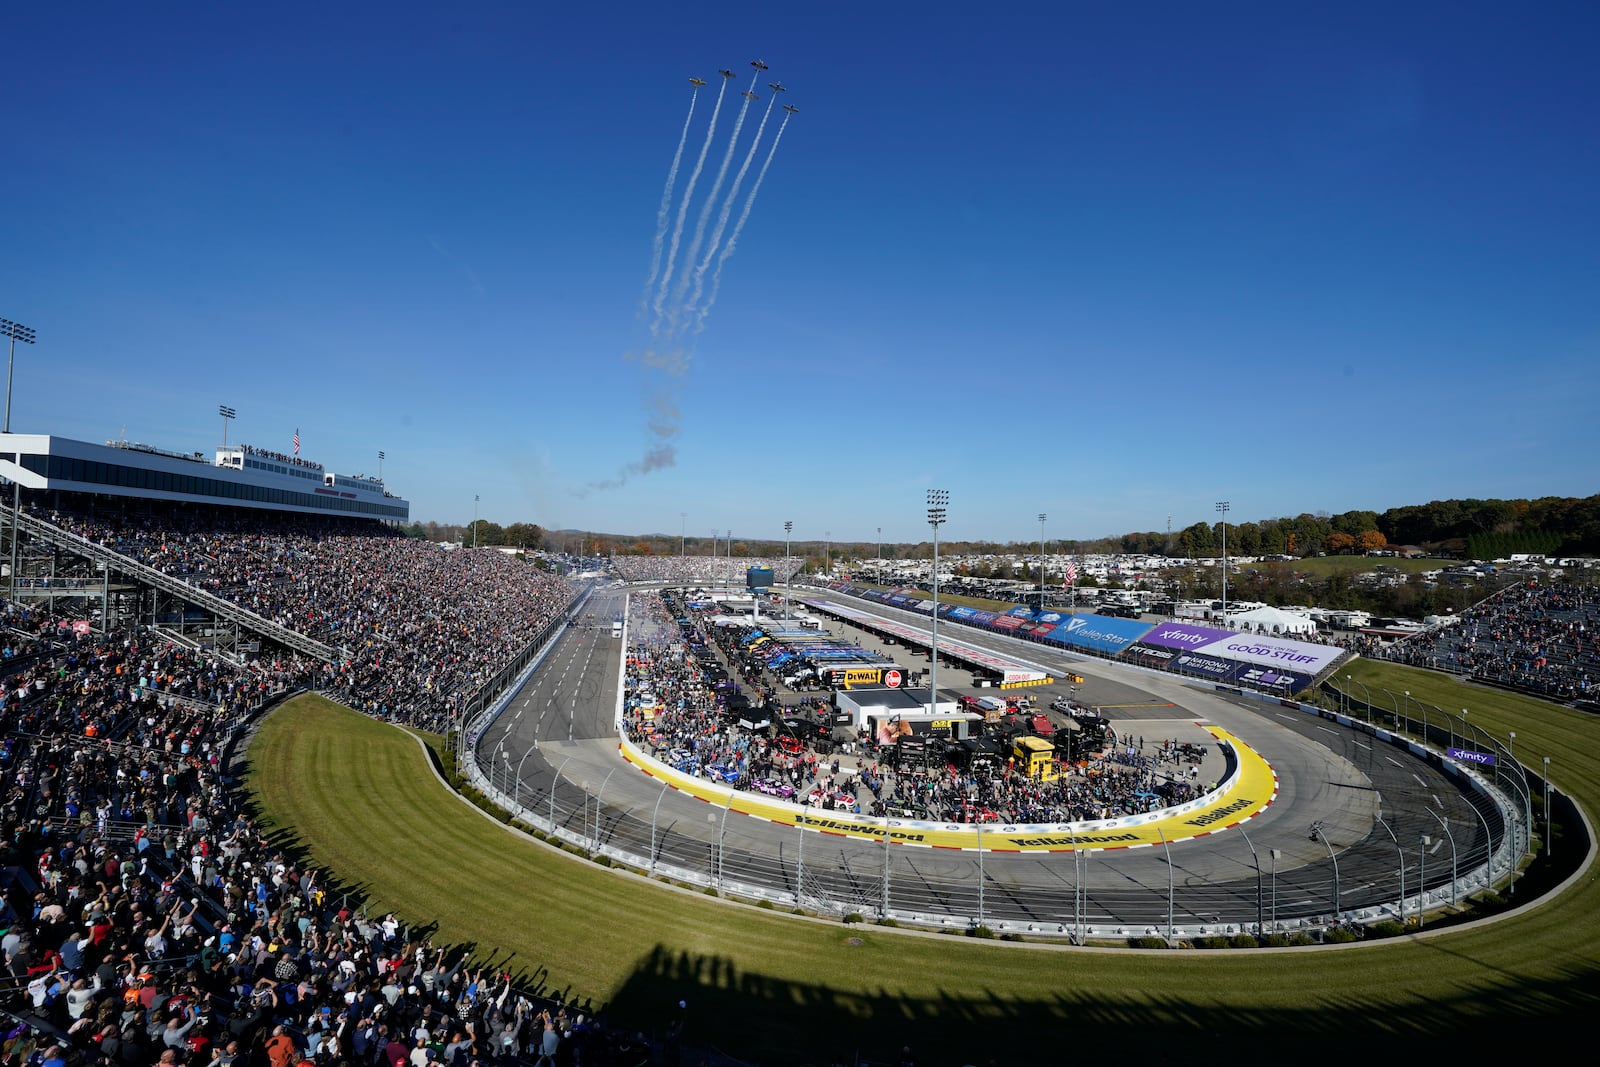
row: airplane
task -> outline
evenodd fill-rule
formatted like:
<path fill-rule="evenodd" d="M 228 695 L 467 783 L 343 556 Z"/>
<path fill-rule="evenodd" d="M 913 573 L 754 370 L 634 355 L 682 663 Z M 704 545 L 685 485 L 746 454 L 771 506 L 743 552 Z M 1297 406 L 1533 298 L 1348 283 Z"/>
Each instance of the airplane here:
<path fill-rule="evenodd" d="M 768 65 L 759 59 L 752 61 L 750 65 L 758 70 L 764 71 L 768 69 Z"/>
<path fill-rule="evenodd" d="M 797 114 L 800 110 L 795 106 L 787 104 L 783 106 L 785 111 L 791 114 Z"/>
<path fill-rule="evenodd" d="M 786 88 L 779 83 L 774 82 L 772 83 L 768 83 L 770 88 L 776 92 L 787 92 Z"/>
<path fill-rule="evenodd" d="M 706 82 L 701 79 L 693 77 L 689 79 L 691 85 L 697 88 L 706 86 Z"/>
<path fill-rule="evenodd" d="M 753 91 L 747 90 L 740 94 L 749 100 L 754 101 L 759 99 L 758 95 Z"/>
<path fill-rule="evenodd" d="M 732 70 L 726 69 L 722 69 L 718 71 L 725 79 L 731 79 L 736 76 Z"/>

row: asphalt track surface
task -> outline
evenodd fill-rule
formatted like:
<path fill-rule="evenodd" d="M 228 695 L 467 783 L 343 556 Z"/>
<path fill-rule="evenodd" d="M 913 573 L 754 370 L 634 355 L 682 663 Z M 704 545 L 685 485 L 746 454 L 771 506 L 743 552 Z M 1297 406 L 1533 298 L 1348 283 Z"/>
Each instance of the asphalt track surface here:
<path fill-rule="evenodd" d="M 977 918 L 999 930 L 1129 936 L 1164 932 L 1170 923 L 1194 934 L 1254 929 L 1259 919 L 1271 930 L 1321 923 L 1338 911 L 1393 914 L 1402 895 L 1414 897 L 1421 879 L 1448 892 L 1454 869 L 1462 874 L 1486 861 L 1489 832 L 1498 846 L 1504 829 L 1496 812 L 1432 763 L 1367 733 L 1294 709 L 1185 685 L 1174 679 L 962 629 L 962 640 L 1085 676 L 1083 690 L 1129 735 L 1172 736 L 1178 727 L 1227 730 L 1266 761 L 1276 775 L 1276 796 L 1242 823 L 1217 823 L 1200 832 L 1173 819 L 1161 830 L 1171 844 L 1026 853 L 1007 851 L 997 832 L 980 852 L 887 845 L 740 815 L 669 787 L 623 759 L 615 725 L 622 647 L 610 624 L 624 612 L 625 589 L 600 589 L 478 743 L 478 760 L 493 782 L 531 812 L 554 820 L 592 844 L 653 858 L 661 870 L 699 870 L 710 883 L 754 888 L 776 900 L 834 913 L 889 914 L 963 926 Z"/>

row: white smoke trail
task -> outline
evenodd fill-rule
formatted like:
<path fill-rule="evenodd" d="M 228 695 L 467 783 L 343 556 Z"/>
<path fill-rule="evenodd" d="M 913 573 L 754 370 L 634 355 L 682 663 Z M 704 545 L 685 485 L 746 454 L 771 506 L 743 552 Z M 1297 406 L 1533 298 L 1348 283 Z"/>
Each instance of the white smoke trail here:
<path fill-rule="evenodd" d="M 707 246 L 704 257 L 694 270 L 692 293 L 684 309 L 685 322 L 695 318 L 696 310 L 704 290 L 704 276 L 718 249 L 740 189 L 761 142 L 771 110 L 779 95 L 773 92 L 754 138 L 724 201 Z"/>
<path fill-rule="evenodd" d="M 748 108 L 750 97 L 745 96 L 716 177 L 698 218 L 686 261 L 686 268 L 673 288 L 672 298 L 668 305 L 668 336 L 676 333 L 691 279 L 691 271 L 687 268 L 693 264 L 704 240 L 706 228 L 731 162 Z"/>
<path fill-rule="evenodd" d="M 705 304 L 698 312 L 694 330 L 697 336 L 704 328 L 705 322 L 717 298 L 724 265 L 734 254 L 739 236 L 750 215 L 760 189 L 792 113 L 787 113 L 776 135 L 727 243 L 718 258 L 712 278 L 710 292 Z"/>
<path fill-rule="evenodd" d="M 666 266 L 660 278 L 660 287 L 656 295 L 653 307 L 654 317 L 650 329 L 652 338 L 657 336 L 663 315 L 663 305 L 674 269 L 683 229 L 689 206 L 715 133 L 720 107 L 729 79 L 724 77 L 710 121 L 706 137 L 685 190 L 670 241 Z"/>
<path fill-rule="evenodd" d="M 650 291 L 659 273 L 668 228 L 672 195 L 698 97 L 698 88 L 695 87 L 677 147 L 670 166 L 663 193 L 658 209 L 657 226 L 653 241 L 650 271 L 641 297 L 640 308 L 641 315 L 649 303 Z"/>

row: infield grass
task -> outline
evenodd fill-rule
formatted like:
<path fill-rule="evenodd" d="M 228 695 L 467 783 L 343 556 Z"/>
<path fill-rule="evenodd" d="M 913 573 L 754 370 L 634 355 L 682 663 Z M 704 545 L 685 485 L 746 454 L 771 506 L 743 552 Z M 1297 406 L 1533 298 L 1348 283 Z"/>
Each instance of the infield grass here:
<path fill-rule="evenodd" d="M 910 1043 L 924 1064 L 1053 1063 L 1088 1055 L 1138 1063 L 1227 1057 L 1229 1063 L 1282 1062 L 1288 1049 L 1391 1060 L 1405 1053 L 1450 1058 L 1463 1037 L 1478 1054 L 1533 1035 L 1554 1050 L 1583 1033 L 1600 1001 L 1600 889 L 1587 869 L 1576 887 L 1543 907 L 1484 926 L 1373 945 L 1282 952 L 1089 950 L 1005 944 L 790 917 L 663 886 L 530 842 L 471 808 L 440 784 L 418 738 L 316 698 L 302 696 L 269 717 L 250 750 L 246 784 L 267 825 L 379 911 L 393 910 L 415 924 L 437 920 L 436 940 L 466 947 L 485 963 L 643 1029 L 666 1025 L 681 998 L 689 1004 L 687 1037 L 768 1065 L 823 1062 L 838 1051 L 887 1060 Z M 1488 729 L 1503 719 L 1517 723 L 1517 746 L 1547 744 L 1561 753 L 1555 780 L 1589 809 L 1600 792 L 1594 748 L 1600 723 L 1497 692 L 1466 704 Z M 1362 681 L 1398 684 L 1432 704 L 1458 695 L 1426 672 L 1362 662 Z"/>

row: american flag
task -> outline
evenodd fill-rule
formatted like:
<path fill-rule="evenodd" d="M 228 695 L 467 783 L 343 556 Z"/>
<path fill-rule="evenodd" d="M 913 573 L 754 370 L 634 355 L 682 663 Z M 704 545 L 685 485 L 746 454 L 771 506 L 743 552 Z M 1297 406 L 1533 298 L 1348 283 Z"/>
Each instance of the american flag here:
<path fill-rule="evenodd" d="M 1063 588 L 1069 588 L 1076 578 L 1078 573 L 1075 564 L 1069 561 L 1065 566 Z"/>
<path fill-rule="evenodd" d="M 298 456 L 300 452 L 300 436 L 298 428 L 296 428 L 293 438 L 293 455 Z"/>

